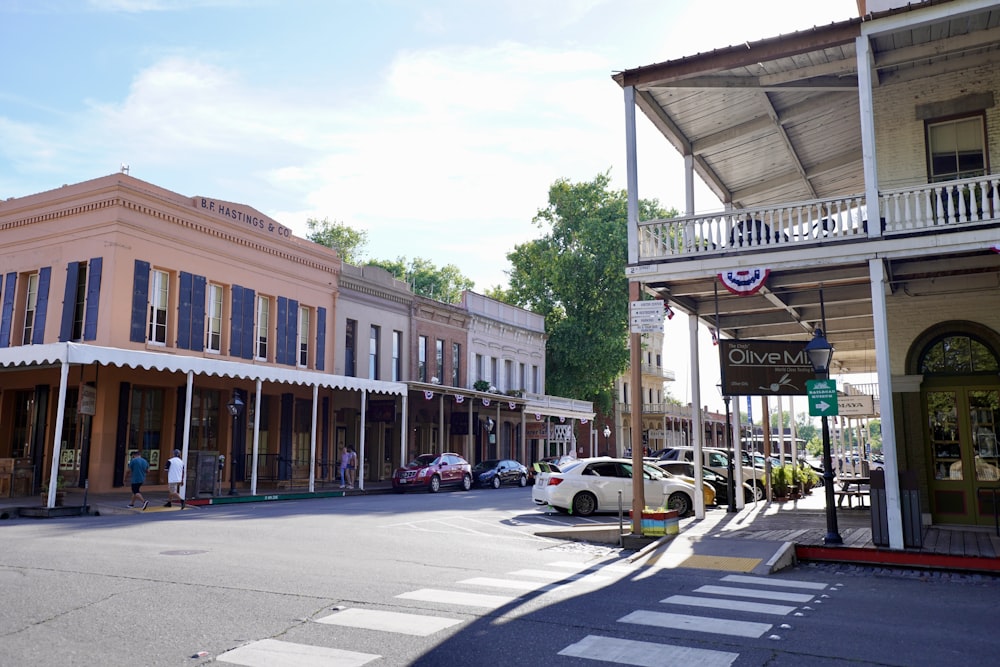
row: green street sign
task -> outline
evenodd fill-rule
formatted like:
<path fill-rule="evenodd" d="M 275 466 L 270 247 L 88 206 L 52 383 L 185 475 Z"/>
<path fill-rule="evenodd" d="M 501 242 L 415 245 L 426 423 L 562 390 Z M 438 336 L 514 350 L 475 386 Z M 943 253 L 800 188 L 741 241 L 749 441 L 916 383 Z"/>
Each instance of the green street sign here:
<path fill-rule="evenodd" d="M 839 414 L 837 389 L 835 381 L 831 379 L 824 380 L 806 380 L 806 385 L 810 416 L 835 416 Z"/>

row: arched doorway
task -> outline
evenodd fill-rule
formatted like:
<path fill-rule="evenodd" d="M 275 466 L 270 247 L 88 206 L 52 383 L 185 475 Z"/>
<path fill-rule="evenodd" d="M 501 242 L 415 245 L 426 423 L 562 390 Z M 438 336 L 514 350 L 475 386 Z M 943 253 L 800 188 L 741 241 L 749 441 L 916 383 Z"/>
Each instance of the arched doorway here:
<path fill-rule="evenodd" d="M 935 523 L 992 525 L 994 521 L 992 494 L 986 491 L 1000 485 L 1000 451 L 997 446 L 1000 430 L 1000 381 L 997 349 L 1000 345 L 994 332 L 972 323 L 951 323 L 951 326 L 939 325 L 921 339 L 915 370 L 924 376 L 921 394 L 927 446 L 928 486 L 932 516 Z"/>

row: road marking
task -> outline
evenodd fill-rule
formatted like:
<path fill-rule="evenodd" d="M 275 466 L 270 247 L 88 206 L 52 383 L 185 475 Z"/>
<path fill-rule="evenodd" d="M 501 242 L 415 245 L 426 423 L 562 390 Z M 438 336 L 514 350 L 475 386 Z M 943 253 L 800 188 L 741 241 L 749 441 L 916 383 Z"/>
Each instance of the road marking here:
<path fill-rule="evenodd" d="M 810 594 L 760 590 L 744 588 L 720 586 L 707 585 L 699 587 L 692 592 L 719 595 L 724 595 L 746 597 L 805 603 L 810 601 L 815 597 Z"/>
<path fill-rule="evenodd" d="M 552 585 L 541 582 L 537 582 L 510 580 L 484 577 L 476 577 L 456 582 L 459 584 L 463 584 L 524 591 L 545 591 L 554 588 Z"/>
<path fill-rule="evenodd" d="M 735 583 L 739 583 L 756 584 L 766 586 L 820 590 L 825 590 L 828 586 L 827 584 L 798 580 L 780 579 L 776 579 L 772 577 L 753 577 L 738 575 L 727 575 L 720 580 Z"/>
<path fill-rule="evenodd" d="M 755 622 L 695 616 L 652 611 L 638 610 L 618 619 L 619 622 L 682 630 L 693 631 L 750 638 L 759 638 L 772 628 L 772 624 Z"/>
<path fill-rule="evenodd" d="M 610 579 L 608 577 L 604 577 L 594 573 L 585 573 L 569 574 L 532 569 L 523 569 L 507 573 L 511 576 L 530 577 L 542 579 L 552 582 L 567 580 L 568 581 L 575 581 L 583 579 L 590 581 L 598 581 Z"/>
<path fill-rule="evenodd" d="M 446 628 L 462 623 L 463 620 L 414 614 L 355 608 L 349 608 L 316 620 L 316 622 L 325 624 L 391 632 L 415 636 L 428 636 Z"/>
<path fill-rule="evenodd" d="M 435 589 L 421 589 L 394 596 L 398 598 L 428 602 L 435 602 L 458 605 L 480 607 L 494 609 L 510 603 L 518 599 L 517 597 L 468 593 Z"/>
<path fill-rule="evenodd" d="M 710 555 L 696 555 L 689 556 L 678 563 L 675 567 L 743 572 L 751 572 L 761 563 L 761 559 L 757 558 L 716 556 Z"/>
<path fill-rule="evenodd" d="M 215 660 L 250 667 L 357 667 L 381 658 L 381 655 L 348 651 L 332 648 L 305 645 L 271 639 L 264 639 L 230 650 L 218 656 Z"/>
<path fill-rule="evenodd" d="M 703 598 L 681 595 L 675 595 L 660 601 L 661 603 L 682 605 L 717 609 L 721 609 L 777 615 L 786 615 L 795 611 L 798 607 L 792 606 L 752 602 L 743 600 L 731 600 L 715 598 Z"/>
<path fill-rule="evenodd" d="M 688 667 L 693 664 L 702 667 L 730 667 L 740 654 L 735 653 L 613 638 L 589 635 L 583 639 L 561 650 L 560 655 L 645 667 Z"/>
<path fill-rule="evenodd" d="M 599 563 L 594 565 L 569 561 L 557 561 L 546 564 L 550 567 L 573 569 L 579 572 L 588 571 L 604 573 L 621 574 L 628 574 L 633 573 L 640 569 L 638 566 L 629 564 L 622 564 L 618 562 L 613 562 L 603 565 Z"/>

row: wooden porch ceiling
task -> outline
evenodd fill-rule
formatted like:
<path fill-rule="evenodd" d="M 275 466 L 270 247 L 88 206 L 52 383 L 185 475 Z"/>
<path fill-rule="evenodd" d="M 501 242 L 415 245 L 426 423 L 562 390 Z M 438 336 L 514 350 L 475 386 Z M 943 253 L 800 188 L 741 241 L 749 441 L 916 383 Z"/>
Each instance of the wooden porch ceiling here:
<path fill-rule="evenodd" d="M 816 328 L 822 328 L 825 314 L 825 334 L 835 348 L 834 370 L 844 373 L 875 373 L 874 330 L 869 270 L 866 262 L 808 271 L 772 271 L 764 288 L 752 296 L 733 295 L 715 278 L 647 282 L 647 289 L 700 319 L 710 328 L 718 328 L 724 338 L 808 341 Z M 957 294 L 1000 289 L 1000 256 L 989 250 L 931 258 L 884 260 L 889 293 L 904 297 Z"/>

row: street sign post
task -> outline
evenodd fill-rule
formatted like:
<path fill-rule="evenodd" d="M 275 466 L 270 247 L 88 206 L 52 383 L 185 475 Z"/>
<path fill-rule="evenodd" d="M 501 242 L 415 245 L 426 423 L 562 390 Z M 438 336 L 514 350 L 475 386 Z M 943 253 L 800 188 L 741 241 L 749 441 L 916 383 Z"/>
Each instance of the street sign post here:
<path fill-rule="evenodd" d="M 657 300 L 639 300 L 630 302 L 629 314 L 630 320 L 630 333 L 663 333 L 663 321 L 665 314 L 664 302 Z"/>
<path fill-rule="evenodd" d="M 839 412 L 838 396 L 836 386 L 836 382 L 832 379 L 817 380 L 807 380 L 806 385 L 810 416 L 837 416 Z"/>

